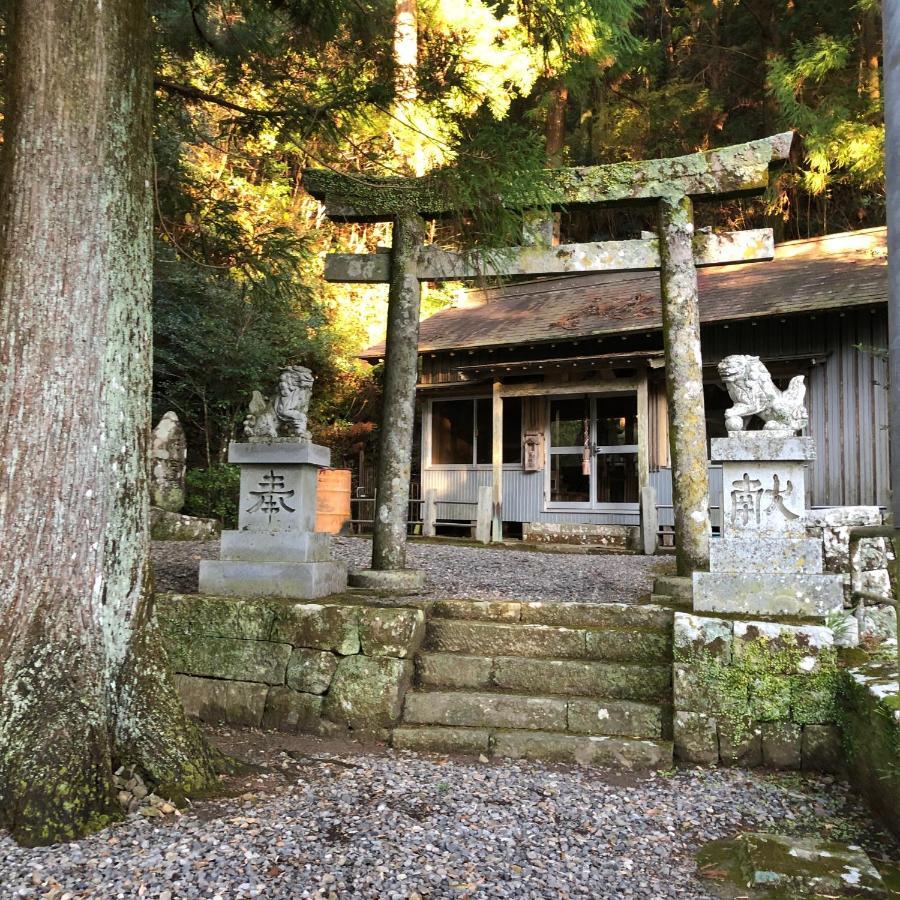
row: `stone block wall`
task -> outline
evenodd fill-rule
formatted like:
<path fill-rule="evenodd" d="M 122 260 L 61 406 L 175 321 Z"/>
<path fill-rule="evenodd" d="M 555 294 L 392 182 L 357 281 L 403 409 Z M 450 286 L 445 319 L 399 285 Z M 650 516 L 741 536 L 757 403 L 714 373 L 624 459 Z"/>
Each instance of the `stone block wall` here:
<path fill-rule="evenodd" d="M 859 541 L 854 556 L 850 558 L 849 529 L 855 526 L 879 526 L 883 524 L 883 516 L 879 507 L 858 507 L 836 507 L 813 509 L 807 513 L 807 530 L 810 535 L 820 537 L 823 542 L 825 571 L 843 575 L 844 581 L 845 606 L 852 606 L 852 593 L 857 590 L 889 601 L 892 596 L 890 570 L 893 560 L 893 551 L 889 541 L 884 538 L 866 538 Z"/>
<path fill-rule="evenodd" d="M 162 595 L 157 598 L 157 615 L 187 713 L 203 721 L 328 735 L 351 731 L 356 735 L 382 737 L 398 721 L 413 674 L 413 657 L 424 637 L 425 617 L 420 609 L 361 606 L 350 603 L 323 603 L 220 598 L 198 595 Z"/>
<path fill-rule="evenodd" d="M 871 662 L 845 671 L 841 704 L 843 739 L 847 774 L 875 811 L 896 835 L 900 837 L 900 684 L 896 662 Z"/>
<path fill-rule="evenodd" d="M 840 679 L 831 629 L 821 626 L 801 626 L 768 622 L 740 621 L 678 613 L 674 614 L 673 731 L 676 758 L 687 763 L 714 764 L 836 771 L 840 758 L 840 736 L 837 701 Z"/>

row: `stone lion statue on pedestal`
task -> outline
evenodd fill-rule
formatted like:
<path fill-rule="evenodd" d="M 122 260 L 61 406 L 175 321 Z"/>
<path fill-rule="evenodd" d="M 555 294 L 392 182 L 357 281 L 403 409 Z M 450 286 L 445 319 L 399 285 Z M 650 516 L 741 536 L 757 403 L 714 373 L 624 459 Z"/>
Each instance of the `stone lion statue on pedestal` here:
<path fill-rule="evenodd" d="M 794 376 L 784 391 L 777 389 L 766 367 L 757 356 L 745 355 L 732 355 L 723 359 L 718 365 L 718 370 L 734 405 L 725 412 L 726 429 L 729 433 L 744 431 L 749 418 L 757 416 L 764 421 L 764 431 L 786 434 L 793 434 L 803 429 L 808 421 L 808 412 L 804 404 L 806 389 L 803 376 Z"/>
<path fill-rule="evenodd" d="M 302 442 L 312 440 L 307 428 L 308 411 L 314 379 L 310 369 L 300 366 L 292 366 L 282 370 L 278 383 L 276 397 L 267 400 L 259 391 L 254 391 L 244 423 L 245 436 L 252 439 L 272 439 L 280 437 L 289 437 Z"/>

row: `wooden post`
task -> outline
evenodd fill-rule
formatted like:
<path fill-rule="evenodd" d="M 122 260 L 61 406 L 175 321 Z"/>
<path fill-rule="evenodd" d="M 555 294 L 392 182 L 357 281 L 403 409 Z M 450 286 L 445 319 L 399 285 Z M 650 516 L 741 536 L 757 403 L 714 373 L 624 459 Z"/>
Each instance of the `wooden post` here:
<path fill-rule="evenodd" d="M 478 487 L 478 497 L 476 517 L 475 536 L 475 540 L 487 545 L 491 541 L 492 521 L 492 486 L 488 485 L 483 485 Z"/>
<path fill-rule="evenodd" d="M 673 488 L 677 571 L 683 576 L 708 568 L 710 525 L 708 507 L 708 478 L 706 429 L 701 350 L 697 274 L 692 250 L 693 228 L 693 212 L 691 198 L 683 196 L 662 198 L 659 203 L 659 237 L 661 264 L 661 291 Z"/>
<path fill-rule="evenodd" d="M 417 373 L 420 302 L 421 293 L 416 268 L 416 255 L 424 240 L 425 224 L 418 215 L 404 214 L 396 217 L 393 227 L 385 365 L 383 405 L 376 484 L 377 500 L 373 526 L 373 545 L 372 568 L 376 570 L 397 570 L 405 568 L 407 530 Z"/>
<path fill-rule="evenodd" d="M 432 489 L 425 490 L 424 501 L 423 524 L 423 537 L 435 537 L 436 533 L 436 529 L 437 509 L 436 490 Z"/>
<path fill-rule="evenodd" d="M 638 450 L 637 459 L 639 486 L 642 490 L 649 482 L 649 396 L 647 370 L 645 370 L 637 385 L 637 436 Z"/>
<path fill-rule="evenodd" d="M 491 542 L 502 543 L 503 537 L 502 492 L 503 458 L 503 402 L 501 394 L 501 383 L 498 379 L 493 385 L 492 400 L 492 483 Z"/>

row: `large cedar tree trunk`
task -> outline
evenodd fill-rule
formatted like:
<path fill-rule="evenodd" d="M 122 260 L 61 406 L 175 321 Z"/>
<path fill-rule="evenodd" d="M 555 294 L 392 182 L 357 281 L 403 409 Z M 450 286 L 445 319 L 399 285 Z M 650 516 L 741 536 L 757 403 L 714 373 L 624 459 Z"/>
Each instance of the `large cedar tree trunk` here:
<path fill-rule="evenodd" d="M 39 844 L 74 838 L 118 816 L 112 773 L 118 764 L 134 764 L 159 791 L 176 796 L 210 787 L 216 761 L 197 730 L 187 721 L 172 682 L 153 617 L 148 528 L 147 453 L 151 367 L 151 168 L 152 38 L 147 0 L 16 0 L 9 32 L 8 104 L 0 172 L 0 819 L 22 843 Z"/>

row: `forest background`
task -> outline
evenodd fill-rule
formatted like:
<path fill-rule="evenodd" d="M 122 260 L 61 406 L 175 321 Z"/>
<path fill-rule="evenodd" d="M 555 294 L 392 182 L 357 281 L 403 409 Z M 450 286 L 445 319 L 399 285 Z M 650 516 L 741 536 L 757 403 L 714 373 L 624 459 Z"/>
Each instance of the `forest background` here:
<path fill-rule="evenodd" d="M 429 237 L 447 246 L 509 243 L 520 223 L 490 201 L 518 182 L 538 183 L 547 165 L 586 165 L 674 155 L 742 142 L 791 128 L 801 136 L 790 164 L 763 199 L 698 208 L 699 223 L 737 228 L 770 225 L 781 240 L 884 224 L 879 0 L 546 0 L 158 0 L 154 7 L 157 38 L 155 155 L 154 418 L 174 408 L 187 429 L 190 463 L 188 512 L 225 516 L 234 476 L 222 461 L 253 390 L 269 391 L 279 367 L 306 364 L 318 377 L 311 416 L 315 438 L 333 448 L 336 465 L 372 447 L 379 414 L 379 369 L 358 362 L 356 353 L 382 336 L 386 315 L 386 286 L 326 285 L 321 276 L 323 252 L 371 252 L 391 242 L 389 224 L 333 226 L 303 189 L 299 175 L 305 166 L 323 166 L 363 176 L 436 172 L 469 215 L 433 227 Z M 636 212 L 563 213 L 558 228 L 566 240 L 628 238 L 653 225 Z M 462 286 L 447 285 L 426 291 L 423 315 L 458 301 Z"/>

